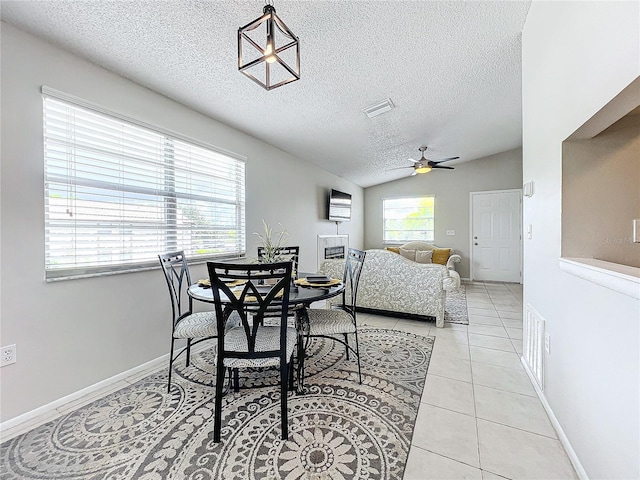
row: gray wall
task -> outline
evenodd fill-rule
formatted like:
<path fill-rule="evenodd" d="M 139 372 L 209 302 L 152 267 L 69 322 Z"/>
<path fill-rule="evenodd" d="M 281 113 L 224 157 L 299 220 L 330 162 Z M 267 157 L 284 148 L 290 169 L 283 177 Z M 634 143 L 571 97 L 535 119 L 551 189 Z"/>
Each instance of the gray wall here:
<path fill-rule="evenodd" d="M 512 189 L 522 188 L 522 154 L 520 148 L 480 159 L 456 165 L 454 170 L 435 170 L 426 174 L 412 176 L 365 189 L 365 248 L 383 248 L 382 202 L 385 198 L 426 195 L 435 195 L 435 244 L 442 247 L 455 249 L 462 257 L 462 262 L 455 267 L 463 278 L 470 278 L 470 192 Z M 446 236 L 446 230 L 455 230 L 455 236 Z"/>
<path fill-rule="evenodd" d="M 301 245 L 301 270 L 316 270 L 317 234 L 334 234 L 337 226 L 325 219 L 327 189 L 332 188 L 351 193 L 354 200 L 353 220 L 340 226 L 340 234 L 350 234 L 350 245 L 363 248 L 363 190 L 359 187 L 118 76 L 2 23 L 1 52 L 1 108 L 2 132 L 1 195 L 1 276 L 0 345 L 17 344 L 17 364 L 2 368 L 1 420 L 5 421 L 167 353 L 170 339 L 170 306 L 163 277 L 159 270 L 53 283 L 44 283 L 44 190 L 41 86 L 45 85 L 79 97 L 117 112 L 247 156 L 247 252 L 255 253 L 255 239 L 252 233 L 261 229 L 261 218 L 274 225 L 281 222 L 290 233 L 289 243 Z M 192 267 L 194 278 L 206 277 L 205 265 Z"/>
<path fill-rule="evenodd" d="M 535 194 L 524 201 L 524 225 L 532 224 L 533 238 L 524 240 L 524 302 L 531 305 L 546 321 L 545 328 L 550 337 L 550 354 L 544 354 L 544 396 L 570 444 L 569 454 L 582 465 L 586 479 L 638 479 L 640 474 L 640 303 L 638 299 L 561 270 L 562 192 L 562 142 L 607 104 L 640 75 L 640 2 L 543 2 L 533 1 L 529 10 L 522 38 L 523 50 L 523 179 L 535 181 Z"/>

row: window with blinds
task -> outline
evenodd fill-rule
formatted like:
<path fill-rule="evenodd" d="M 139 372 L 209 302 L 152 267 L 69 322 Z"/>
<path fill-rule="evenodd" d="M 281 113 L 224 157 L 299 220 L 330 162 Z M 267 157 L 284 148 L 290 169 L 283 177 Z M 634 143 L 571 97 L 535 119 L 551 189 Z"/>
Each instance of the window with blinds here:
<path fill-rule="evenodd" d="M 191 142 L 121 117 L 61 99 L 44 93 L 45 229 L 45 265 L 46 279 L 51 280 L 136 270 L 156 266 L 158 254 L 183 249 L 190 260 L 233 258 L 245 255 L 245 163 L 242 158 Z"/>
<path fill-rule="evenodd" d="M 434 196 L 424 196 L 420 197 L 411 197 L 383 199 L 383 243 L 388 244 L 401 244 L 416 240 L 427 241 L 434 241 Z"/>

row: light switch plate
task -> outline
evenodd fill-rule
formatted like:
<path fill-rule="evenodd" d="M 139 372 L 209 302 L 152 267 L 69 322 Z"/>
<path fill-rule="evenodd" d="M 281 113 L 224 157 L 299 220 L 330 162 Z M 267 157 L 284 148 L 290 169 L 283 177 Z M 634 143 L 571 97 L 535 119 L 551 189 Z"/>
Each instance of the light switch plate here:
<path fill-rule="evenodd" d="M 454 236 L 455 234 L 455 230 L 447 230 L 446 233 L 447 236 Z"/>
<path fill-rule="evenodd" d="M 636 243 L 640 243 L 640 219 L 634 219 L 633 222 L 633 242 Z"/>

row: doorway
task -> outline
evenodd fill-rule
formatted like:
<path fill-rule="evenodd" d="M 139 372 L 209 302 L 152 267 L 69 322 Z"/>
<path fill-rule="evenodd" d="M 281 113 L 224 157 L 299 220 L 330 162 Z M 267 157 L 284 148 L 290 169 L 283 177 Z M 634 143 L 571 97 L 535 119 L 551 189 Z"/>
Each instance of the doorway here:
<path fill-rule="evenodd" d="M 471 213 L 471 279 L 481 281 L 495 281 L 520 283 L 522 278 L 521 273 L 522 243 L 521 233 L 522 215 L 522 191 L 519 189 L 470 193 Z"/>

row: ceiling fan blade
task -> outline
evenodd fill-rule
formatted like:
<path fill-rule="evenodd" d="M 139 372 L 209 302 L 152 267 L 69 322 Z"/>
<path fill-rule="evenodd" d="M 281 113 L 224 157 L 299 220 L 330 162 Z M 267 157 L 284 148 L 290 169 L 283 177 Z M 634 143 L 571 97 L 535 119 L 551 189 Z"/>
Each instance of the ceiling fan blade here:
<path fill-rule="evenodd" d="M 432 163 L 437 164 L 448 161 L 458 159 L 461 157 L 457 156 L 455 157 L 451 157 L 443 159 L 436 161 L 432 161 Z"/>
<path fill-rule="evenodd" d="M 440 166 L 436 164 L 437 165 L 431 165 L 432 169 L 454 169 L 454 167 L 446 166 Z"/>

